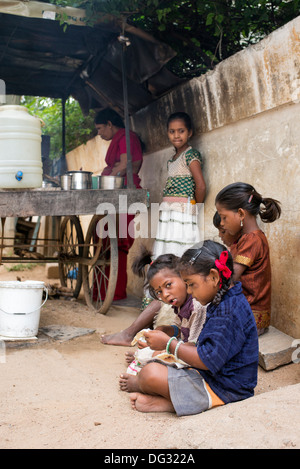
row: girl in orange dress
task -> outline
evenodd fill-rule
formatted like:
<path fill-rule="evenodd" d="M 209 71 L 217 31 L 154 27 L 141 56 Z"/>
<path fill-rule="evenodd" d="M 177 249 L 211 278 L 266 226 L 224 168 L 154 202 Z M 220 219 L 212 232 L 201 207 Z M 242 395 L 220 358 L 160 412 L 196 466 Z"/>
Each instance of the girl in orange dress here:
<path fill-rule="evenodd" d="M 228 185 L 217 194 L 215 201 L 217 210 L 221 218 L 221 225 L 230 235 L 237 236 L 237 240 L 229 247 L 234 261 L 234 280 L 242 282 L 243 291 L 250 305 L 255 318 L 259 335 L 265 332 L 270 324 L 271 312 L 271 270 L 269 248 L 267 238 L 256 222 L 258 214 L 262 221 L 268 223 L 273 222 L 280 217 L 281 211 L 279 202 L 271 198 L 263 198 L 250 184 L 238 182 Z"/>

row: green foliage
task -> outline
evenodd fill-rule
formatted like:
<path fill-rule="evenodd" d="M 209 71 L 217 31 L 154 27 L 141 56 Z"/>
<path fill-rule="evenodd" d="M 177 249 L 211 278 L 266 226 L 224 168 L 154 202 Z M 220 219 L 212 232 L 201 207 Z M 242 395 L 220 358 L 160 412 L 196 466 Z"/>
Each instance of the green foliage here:
<path fill-rule="evenodd" d="M 50 158 L 53 159 L 59 158 L 62 154 L 62 101 L 59 99 L 55 99 L 39 97 L 37 98 L 24 95 L 21 99 L 21 104 L 26 106 L 29 112 L 39 118 L 43 121 L 42 130 L 43 134 L 51 136 L 50 143 Z M 94 134 L 94 114 L 92 110 L 88 116 L 83 116 L 79 103 L 70 97 L 65 103 L 66 127 L 66 153 L 80 145 L 87 142 Z"/>
<path fill-rule="evenodd" d="M 299 15 L 300 11 L 300 0 L 163 0 L 49 0 L 53 4 L 83 8 L 86 12 L 86 24 L 91 25 L 98 21 L 110 20 L 111 16 L 134 25 L 150 33 L 157 39 L 169 45 L 177 52 L 177 56 L 167 64 L 168 68 L 180 77 L 189 78 L 206 72 L 219 62 L 246 47 L 257 42 L 273 31 Z M 31 113 L 41 118 L 45 123 L 43 134 L 51 136 L 50 158 L 56 159 L 62 155 L 62 112 L 61 101 L 57 99 L 23 97 L 22 101 Z M 66 101 L 66 153 L 86 141 L 94 134 L 93 112 L 88 117 L 84 117 L 78 103 L 71 98 Z M 64 22 L 63 14 L 59 21 Z"/>
<path fill-rule="evenodd" d="M 6 270 L 10 272 L 13 271 L 20 271 L 31 270 L 35 268 L 39 264 L 30 263 L 26 264 L 21 263 L 17 264 L 12 265 L 14 266 L 6 267 L 5 265 Z"/>
<path fill-rule="evenodd" d="M 86 20 L 88 24 L 104 19 L 105 15 L 110 15 L 126 21 L 148 32 L 158 39 L 168 44 L 177 52 L 177 56 L 167 65 L 177 76 L 188 77 L 196 76 L 212 68 L 215 64 L 246 47 L 257 42 L 273 31 L 299 15 L 300 11 L 300 0 L 171 0 L 93 0 L 72 2 L 71 0 L 51 0 L 51 3 L 80 7 L 86 9 Z"/>

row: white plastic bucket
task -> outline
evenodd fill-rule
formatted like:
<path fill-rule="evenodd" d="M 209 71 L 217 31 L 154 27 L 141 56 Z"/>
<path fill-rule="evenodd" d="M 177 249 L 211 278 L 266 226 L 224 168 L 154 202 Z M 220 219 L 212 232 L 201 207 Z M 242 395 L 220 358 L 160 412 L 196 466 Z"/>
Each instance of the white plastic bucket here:
<path fill-rule="evenodd" d="M 28 338 L 37 336 L 40 318 L 40 309 L 46 302 L 48 298 L 48 291 L 43 281 L 26 281 L 22 282 L 16 281 L 0 281 L 0 336 L 11 338 Z M 47 296 L 42 304 L 42 298 L 44 290 Z"/>
<path fill-rule="evenodd" d="M 30 115 L 26 107 L 17 105 L 4 105 L 0 107 L 0 188 L 13 189 L 38 188 L 42 186 L 42 177 L 43 171 L 42 167 L 41 146 L 41 123 L 38 118 Z"/>

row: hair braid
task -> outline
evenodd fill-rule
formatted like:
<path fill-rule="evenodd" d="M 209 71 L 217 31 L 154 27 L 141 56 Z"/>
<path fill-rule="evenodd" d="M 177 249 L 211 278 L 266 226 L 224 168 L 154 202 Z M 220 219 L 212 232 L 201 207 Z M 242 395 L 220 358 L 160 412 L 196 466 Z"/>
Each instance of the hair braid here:
<path fill-rule="evenodd" d="M 212 304 L 216 306 L 219 305 L 224 295 L 228 290 L 230 286 L 231 278 L 227 279 L 221 274 L 219 275 L 222 275 L 222 285 L 220 289 L 217 293 L 212 301 Z"/>
<path fill-rule="evenodd" d="M 259 215 L 262 221 L 266 223 L 272 223 L 280 217 L 281 211 L 280 202 L 272 198 L 263 198 L 256 190 L 253 186 L 247 183 L 238 182 L 236 183 L 230 184 L 223 188 L 217 195 L 214 201 L 229 210 L 236 211 L 241 208 L 247 211 L 252 215 L 255 216 Z M 266 208 L 260 208 L 262 204 Z"/>

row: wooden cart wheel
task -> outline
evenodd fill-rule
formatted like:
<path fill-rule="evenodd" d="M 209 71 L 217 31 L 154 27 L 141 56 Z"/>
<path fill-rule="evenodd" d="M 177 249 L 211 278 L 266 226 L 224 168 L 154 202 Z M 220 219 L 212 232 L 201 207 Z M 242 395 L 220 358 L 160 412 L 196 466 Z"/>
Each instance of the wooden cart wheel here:
<path fill-rule="evenodd" d="M 60 233 L 59 273 L 61 284 L 64 287 L 70 288 L 73 292 L 73 296 L 77 298 L 80 292 L 82 281 L 82 266 L 76 259 L 82 258 L 84 239 L 80 222 L 77 216 L 65 216 L 61 224 Z"/>
<path fill-rule="evenodd" d="M 95 215 L 91 221 L 87 231 L 83 253 L 84 262 L 82 271 L 83 279 L 83 289 L 87 305 L 95 310 L 96 313 L 106 314 L 113 300 L 117 281 L 118 269 L 118 243 L 117 238 L 104 237 L 103 239 L 98 237 L 97 228 L 97 224 L 104 217 L 101 215 Z"/>

